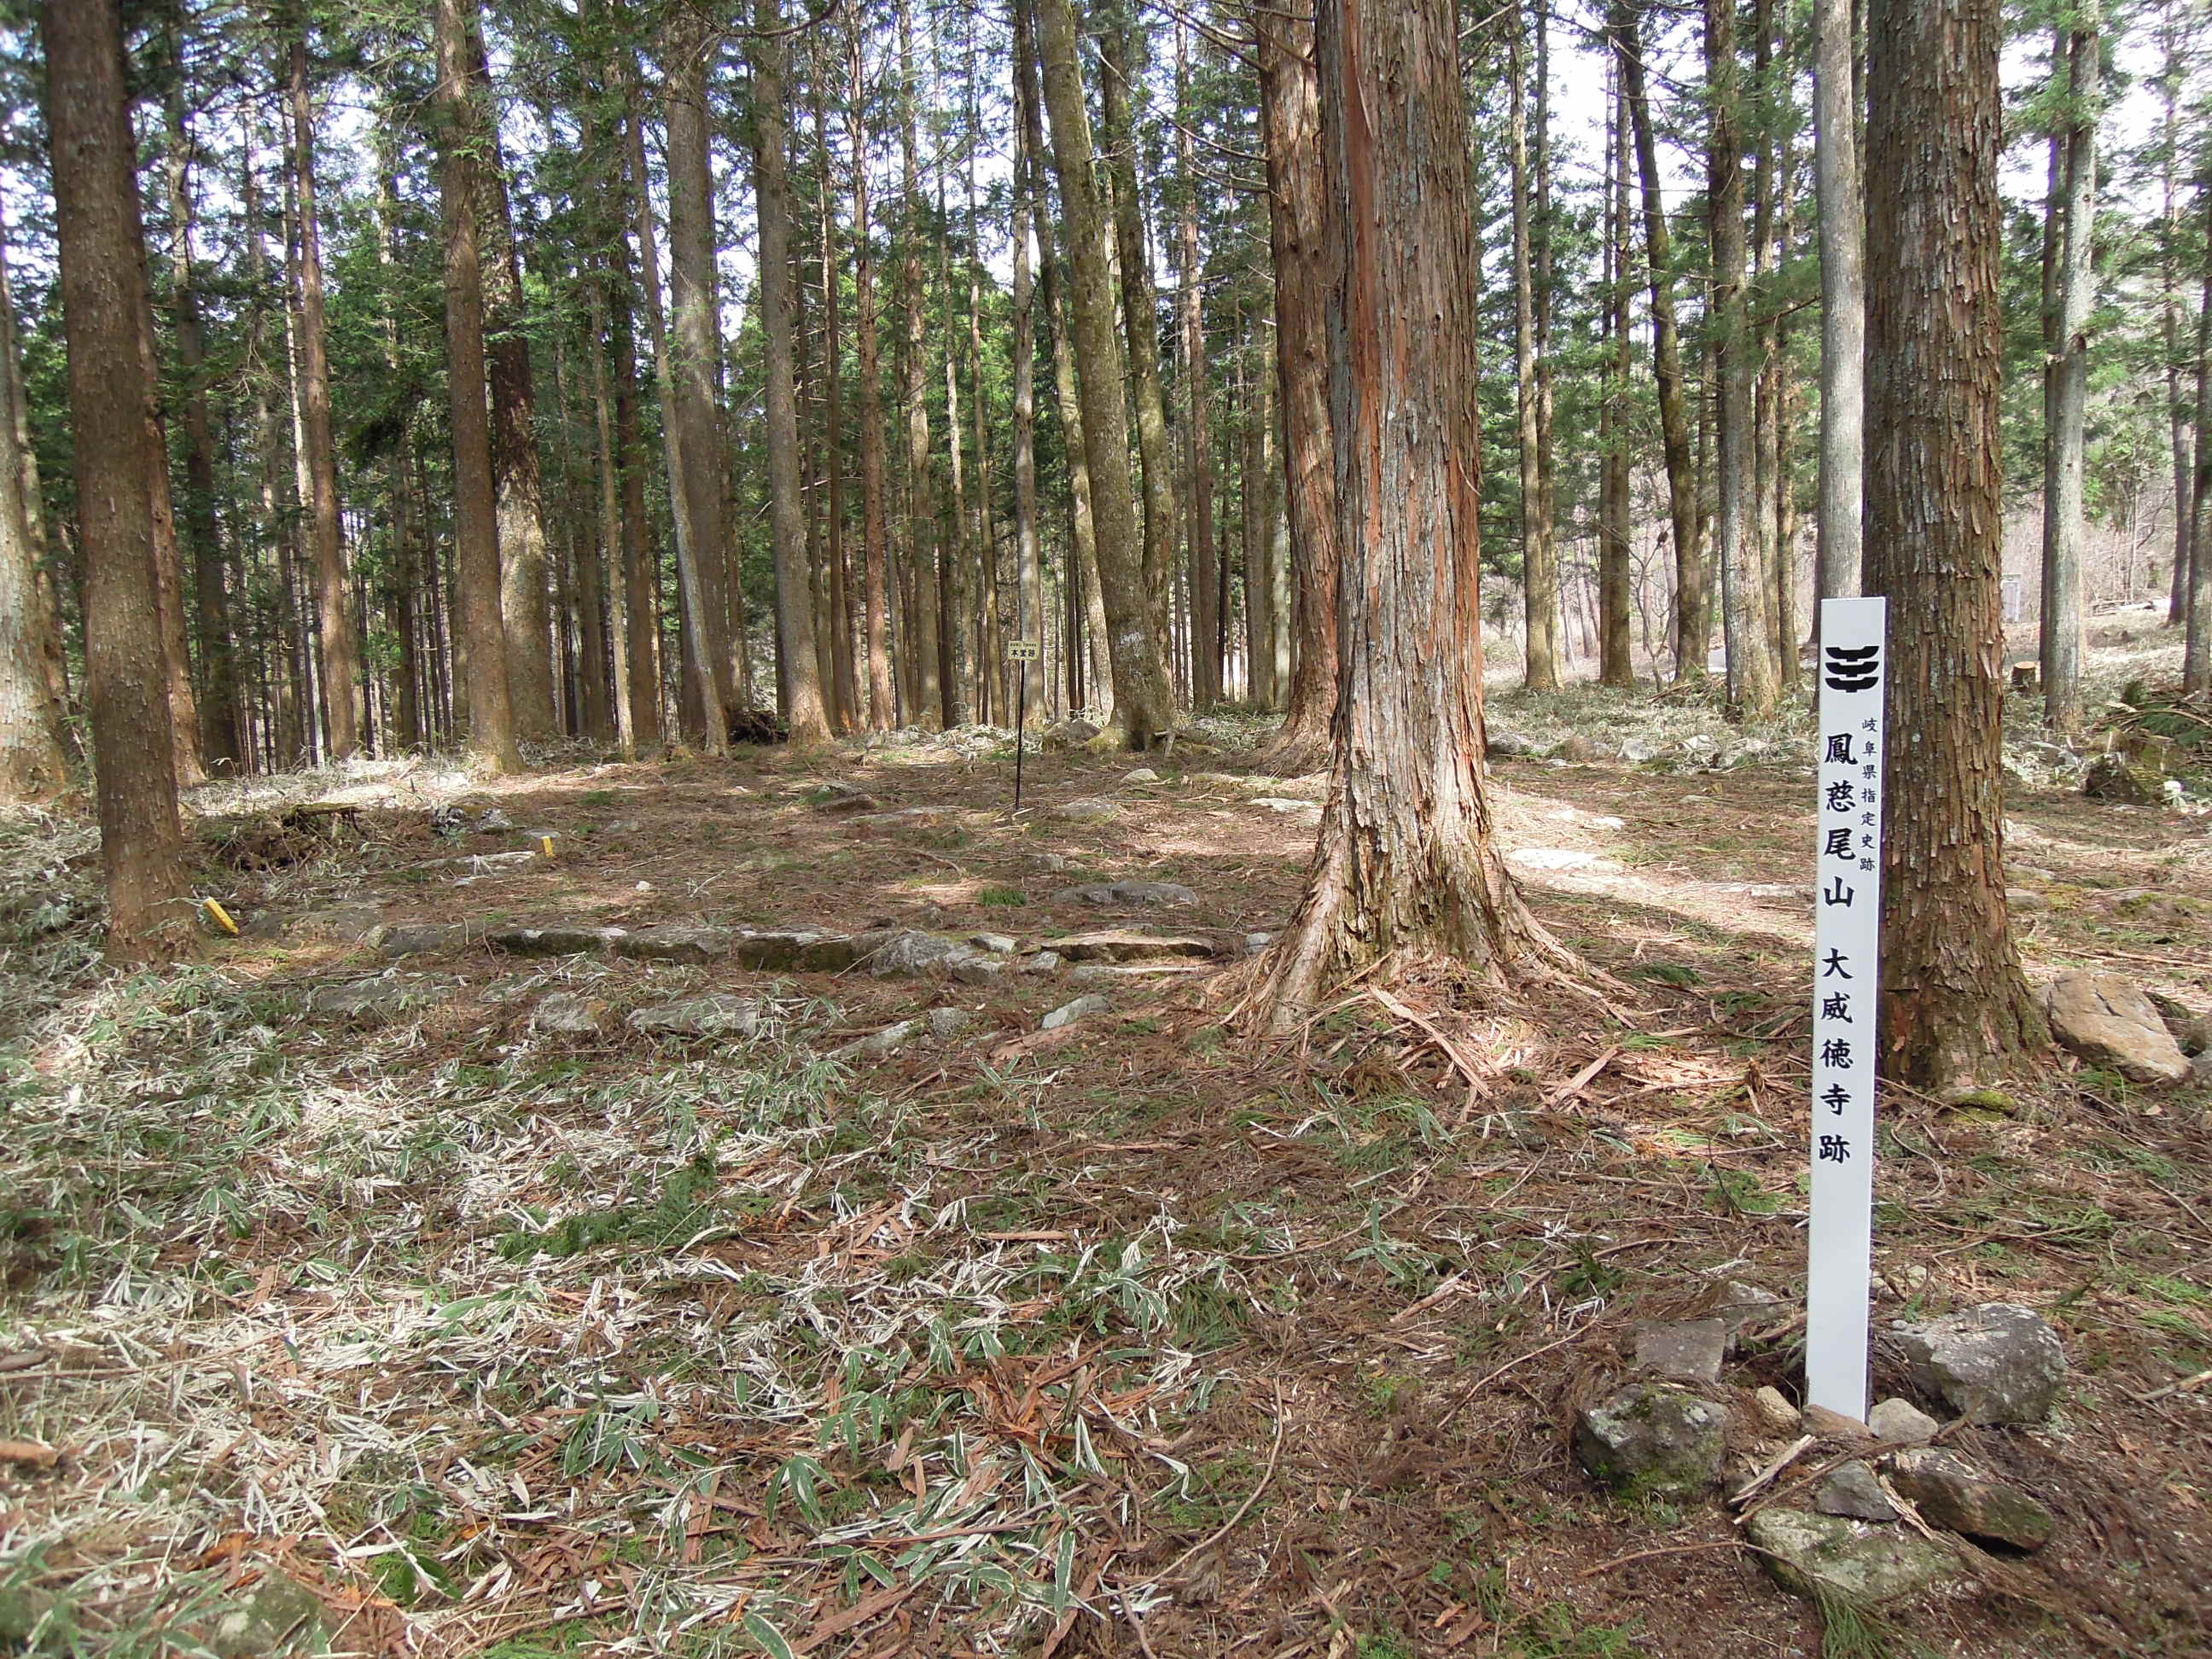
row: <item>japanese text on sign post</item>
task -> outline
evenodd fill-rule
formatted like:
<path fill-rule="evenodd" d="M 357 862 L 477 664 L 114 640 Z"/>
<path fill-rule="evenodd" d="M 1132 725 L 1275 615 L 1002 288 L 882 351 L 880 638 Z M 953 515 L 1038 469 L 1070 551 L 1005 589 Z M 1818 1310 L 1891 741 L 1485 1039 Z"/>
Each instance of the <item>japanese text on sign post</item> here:
<path fill-rule="evenodd" d="M 1818 698 L 1819 732 L 1807 1354 L 1808 1401 L 1863 1421 L 1867 1408 L 1876 1015 L 1879 1002 L 1886 599 L 1868 598 L 1823 601 Z"/>

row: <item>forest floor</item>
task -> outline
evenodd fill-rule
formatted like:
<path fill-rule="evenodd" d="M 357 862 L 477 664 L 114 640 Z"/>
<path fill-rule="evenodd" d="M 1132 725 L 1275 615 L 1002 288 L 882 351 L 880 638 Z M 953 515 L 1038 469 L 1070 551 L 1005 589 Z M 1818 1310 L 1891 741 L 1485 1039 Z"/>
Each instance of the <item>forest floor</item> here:
<path fill-rule="evenodd" d="M 1033 752 L 1019 818 L 1004 744 L 746 750 L 726 763 L 554 763 L 488 787 L 431 767 L 386 765 L 199 792 L 234 829 L 205 885 L 245 928 L 178 969 L 116 976 L 97 964 L 95 838 L 81 819 L 18 822 L 1 831 L 0 1645 L 99 1652 L 659 1653 L 1413 1656 L 2180 1654 L 2212 1650 L 2212 1133 L 2206 1097 L 2053 1065 L 2009 1105 L 1953 1109 L 1896 1088 L 1883 1097 L 1875 1320 L 2014 1300 L 2054 1322 L 2073 1369 L 2051 1423 L 1953 1437 L 2042 1495 L 2059 1516 L 2051 1543 L 1882 1620 L 1823 1615 L 1771 1582 L 1723 1502 L 1622 1504 L 1593 1486 L 1566 1443 L 1576 1406 L 1615 1376 L 1633 1322 L 1699 1309 L 1738 1279 L 1782 1298 L 1729 1364 L 1740 1431 L 1726 1490 L 1780 1449 L 1752 1430 L 1751 1389 L 1799 1389 L 1809 959 L 1810 724 L 1744 733 L 1711 707 L 1577 690 L 1545 702 L 1500 696 L 1492 720 L 1582 757 L 1498 761 L 1501 828 L 1541 920 L 1634 995 L 1612 1010 L 1492 1005 L 1435 981 L 1354 994 L 1285 1047 L 1224 1028 L 1231 968 L 1074 982 L 1070 969 L 885 977 L 493 948 L 517 922 L 1005 933 L 1026 951 L 1074 930 L 1155 925 L 1213 944 L 1281 927 L 1303 880 L 1313 784 L 1255 781 L 1257 724 L 1206 722 L 1169 758 Z M 2031 974 L 2099 965 L 2203 1009 L 2212 1002 L 2212 819 L 2089 800 L 2023 760 L 2008 807 Z M 750 1034 L 642 1033 L 627 1016 L 718 992 L 750 1005 Z M 1184 884 L 1194 904 L 1131 911 L 1065 895 L 1115 880 Z M 2100 652 L 2110 680 L 2162 669 L 2164 635 Z M 251 830 L 307 799 L 356 808 L 310 827 Z M 1049 1032 L 1041 1017 L 1085 993 L 1110 1006 Z M 441 837 L 434 807 L 513 823 Z M 835 1051 L 939 1010 L 900 1047 Z M 835 779 L 875 798 L 855 811 L 819 786 Z"/>

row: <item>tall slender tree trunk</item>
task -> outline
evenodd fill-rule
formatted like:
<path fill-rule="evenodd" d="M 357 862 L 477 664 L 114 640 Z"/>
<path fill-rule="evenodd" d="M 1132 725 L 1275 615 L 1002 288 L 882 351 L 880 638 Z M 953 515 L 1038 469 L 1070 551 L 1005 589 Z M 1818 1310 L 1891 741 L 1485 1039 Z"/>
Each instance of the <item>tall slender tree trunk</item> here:
<path fill-rule="evenodd" d="M 1046 712 L 1044 596 L 1036 448 L 1036 303 L 1030 249 L 1032 223 L 1037 216 L 1039 158 L 1031 137 L 1037 125 L 1034 31 L 1029 0 L 1012 0 L 1016 111 L 1012 286 L 1012 331 L 1011 369 L 1019 637 L 1039 645 L 1039 655 L 1019 668 L 1025 682 L 1023 700 L 1041 718 Z"/>
<path fill-rule="evenodd" d="M 1116 3 L 1100 24 L 1100 145 L 1110 187 L 1114 238 L 1118 261 L 1129 389 L 1142 471 L 1145 585 L 1164 646 L 1167 639 L 1178 532 L 1170 441 L 1159 359 L 1158 302 L 1146 237 L 1133 110 L 1136 79 L 1142 72 L 1143 55 L 1134 8 Z"/>
<path fill-rule="evenodd" d="M 469 751 L 476 763 L 496 773 L 521 770 L 507 666 L 486 362 L 479 213 L 484 112 L 476 105 L 471 82 L 470 42 L 476 21 L 477 0 L 436 0 L 437 83 L 434 97 L 441 153 L 441 203 L 444 237 L 445 295 L 454 477 L 453 530 L 462 634 L 465 638 Z"/>
<path fill-rule="evenodd" d="M 1338 606 L 1340 549 L 1325 309 L 1336 275 L 1337 248 L 1326 229 L 1326 189 L 1321 154 L 1319 87 L 1312 25 L 1289 11 L 1261 7 L 1252 13 L 1258 41 L 1261 118 L 1269 185 L 1269 234 L 1274 276 L 1276 390 L 1280 401 L 1285 519 L 1290 540 L 1297 645 L 1287 686 L 1287 713 L 1267 763 L 1284 773 L 1305 772 L 1325 761 L 1339 696 Z"/>
<path fill-rule="evenodd" d="M 426 740 L 419 691 L 419 647 L 416 623 L 416 565 L 420 550 L 406 473 L 413 438 L 412 419 L 404 419 L 385 468 L 386 495 L 392 525 L 392 547 L 389 583 L 400 656 L 397 676 L 398 696 L 394 743 L 402 751 L 419 749 Z M 377 140 L 376 198 L 376 240 L 379 266 L 386 280 L 387 298 L 381 319 L 385 365 L 396 383 L 403 374 L 398 252 L 398 143 L 388 98 L 384 111 L 387 123 Z"/>
<path fill-rule="evenodd" d="M 342 760 L 358 753 L 361 744 L 361 667 L 358 636 L 343 537 L 333 431 L 314 143 L 314 119 L 308 83 L 308 58 L 304 21 L 289 45 L 288 105 L 292 130 L 298 233 L 295 245 L 299 310 L 298 343 L 305 472 L 309 489 L 308 526 L 313 553 L 322 666 L 323 711 L 331 758 Z"/>
<path fill-rule="evenodd" d="M 1038 0 L 1043 100 L 1049 118 L 1072 271 L 1069 324 L 1083 407 L 1084 437 L 1091 475 L 1099 585 L 1107 624 L 1116 718 L 1129 748 L 1144 750 L 1173 732 L 1173 704 L 1161 655 L 1154 608 L 1147 596 L 1128 456 L 1127 412 L 1122 392 L 1122 365 L 1109 273 L 1109 227 L 1099 200 L 1089 124 L 1078 63 L 1075 22 L 1071 0 Z"/>
<path fill-rule="evenodd" d="M 192 574 L 200 672 L 197 690 L 199 752 L 204 765 L 233 774 L 240 769 L 239 719 L 228 602 L 224 551 L 216 520 L 214 447 L 206 386 L 205 342 L 192 240 L 197 213 L 191 179 L 192 137 L 186 120 L 182 70 L 183 22 L 180 15 L 171 22 L 179 70 L 164 99 L 167 149 L 163 166 L 171 219 L 171 315 L 182 391 L 185 484 L 182 516 L 183 540 Z"/>
<path fill-rule="evenodd" d="M 1860 181 L 1853 0 L 1816 0 L 1814 26 L 1815 182 L 1819 210 L 1822 309 L 1820 442 L 1816 549 L 1818 599 L 1847 597 L 1857 590 L 1863 554 L 1865 369 L 1864 201 Z"/>
<path fill-rule="evenodd" d="M 177 798 L 176 744 L 155 571 L 154 478 L 167 470 L 152 416 L 159 395 L 144 347 L 142 322 L 150 307 L 120 9 L 115 0 L 47 0 L 39 15 L 46 72 L 46 114 L 52 162 L 80 531 L 86 577 L 87 708 L 93 730 L 102 851 L 109 897 L 108 954 L 121 961 L 166 956 L 190 947 L 189 871 Z"/>
<path fill-rule="evenodd" d="M 1753 342 L 1746 288 L 1747 244 L 1741 130 L 1741 70 L 1735 46 L 1735 0 L 1705 0 L 1705 46 L 1710 114 L 1707 192 L 1713 265 L 1711 314 L 1717 395 L 1716 457 L 1717 476 L 1717 544 L 1720 554 L 1731 702 L 1754 717 L 1766 716 L 1778 702 L 1781 684 L 1773 640 L 1771 595 L 1754 509 L 1756 438 L 1752 379 Z"/>
<path fill-rule="evenodd" d="M 1632 653 L 1632 537 L 1633 532 L 1629 416 L 1632 363 L 1630 337 L 1629 270 L 1629 122 L 1620 66 L 1614 63 L 1609 143 L 1607 326 L 1611 349 L 1601 417 L 1604 439 L 1601 460 L 1599 573 L 1599 680 L 1609 687 L 1632 688 L 1636 684 Z"/>
<path fill-rule="evenodd" d="M 45 548 L 34 462 L 21 406 L 18 334 L 3 245 L 0 245 L 0 804 L 19 805 L 49 802 L 66 791 L 69 781 L 63 738 L 62 711 L 48 672 L 45 636 L 58 630 L 41 590 L 40 568 Z"/>
<path fill-rule="evenodd" d="M 1707 672 L 1711 643 L 1711 601 L 1697 461 L 1694 455 L 1673 284 L 1671 241 L 1650 107 L 1640 20 L 1642 0 L 1611 0 L 1607 25 L 1622 70 L 1637 153 L 1651 313 L 1654 366 L 1675 568 L 1673 641 L 1676 682 L 1701 678 Z"/>
<path fill-rule="evenodd" d="M 2159 29 L 2162 58 L 2158 84 L 2162 112 L 2160 163 L 2161 193 L 2160 264 L 2161 327 L 2172 459 L 2174 527 L 2167 615 L 2168 626 L 2181 626 L 2186 619 L 2193 553 L 2191 509 L 2193 459 L 2191 405 L 2184 388 L 2184 349 L 2179 266 L 2182 223 L 2179 187 L 2179 103 L 2188 70 L 2183 46 L 2187 31 L 2176 20 L 2169 0 Z"/>
<path fill-rule="evenodd" d="M 2091 314 L 2095 299 L 2094 228 L 2102 40 L 2095 0 L 2076 0 L 2070 26 L 2062 25 L 2053 51 L 2052 80 L 2064 83 L 2062 125 L 2052 138 L 2063 191 L 2047 204 L 2046 237 L 2056 254 L 2056 302 L 2046 325 L 2045 469 L 2040 655 L 2046 721 L 2056 733 L 2078 734 L 2085 719 L 2081 681 L 2083 640 L 2081 558 L 2084 526 L 2084 446 Z"/>
<path fill-rule="evenodd" d="M 818 620 L 817 631 L 826 631 L 830 643 L 827 702 L 831 725 L 842 733 L 856 726 L 850 603 L 848 590 L 844 496 L 844 407 L 842 362 L 843 339 L 841 260 L 837 234 L 834 156 L 828 125 L 827 106 L 830 61 L 824 35 L 817 33 L 812 51 L 812 111 L 820 168 L 818 182 L 819 258 L 824 304 L 823 361 L 826 587 L 823 595 L 826 613 Z"/>
<path fill-rule="evenodd" d="M 914 678 L 908 716 L 921 725 L 938 725 L 943 717 L 938 592 L 939 556 L 927 403 L 928 343 L 924 314 L 924 281 L 918 152 L 918 86 L 913 52 L 910 0 L 900 0 L 897 19 L 901 70 L 901 135 L 903 213 L 900 282 L 904 321 L 903 404 L 906 421 L 908 537 L 906 584 L 909 598 L 901 647 Z"/>
<path fill-rule="evenodd" d="M 1181 326 L 1183 374 L 1185 498 L 1188 504 L 1188 554 L 1194 598 L 1194 703 L 1210 708 L 1223 696 L 1223 638 L 1227 594 L 1219 579 L 1215 553 L 1202 264 L 1198 213 L 1199 187 L 1191 127 L 1198 117 L 1191 104 L 1187 26 L 1178 20 L 1176 36 L 1178 118 L 1177 155 L 1182 188 L 1178 238 Z"/>
<path fill-rule="evenodd" d="M 2188 604 L 2185 608 L 2183 685 L 2185 691 L 2197 692 L 2212 689 L 2212 256 L 2204 263 L 2197 331 L 2195 440 L 2190 509 L 2191 546 Z M 2199 182 L 2199 208 L 2206 247 L 2212 250 L 2212 168 Z"/>
<path fill-rule="evenodd" d="M 766 370 L 765 415 L 784 711 L 790 739 L 797 745 L 825 742 L 830 735 L 817 659 L 814 597 L 806 552 L 794 374 L 793 270 L 784 57 L 780 0 L 755 0 L 756 36 L 750 47 L 753 76 L 752 130 L 759 240 L 759 307 Z"/>
<path fill-rule="evenodd" d="M 632 119 L 630 145 L 643 267 L 641 278 L 660 374 L 687 650 L 693 669 L 690 695 L 699 709 L 707 752 L 726 753 L 729 714 L 744 705 L 728 627 L 729 600 L 720 466 L 723 449 L 715 389 L 720 349 L 709 114 L 707 106 L 707 64 L 720 39 L 704 13 L 681 9 L 671 12 L 662 40 L 669 196 L 669 319 L 659 319 L 659 273 L 641 125 Z"/>
<path fill-rule="evenodd" d="M 2003 868 L 2001 378 L 2000 0 L 1873 0 L 1869 11 L 1868 239 L 1868 586 L 1890 599 L 1887 790 L 1893 805 L 1882 848 L 1885 947 L 1881 1035 L 1885 1071 L 1913 1086 L 1942 1090 L 2001 1071 L 2045 1037 L 2009 935 Z"/>
<path fill-rule="evenodd" d="M 488 252 L 483 261 L 488 363 L 501 574 L 501 595 L 508 674 L 518 736 L 527 742 L 549 741 L 559 734 L 552 653 L 552 619 L 548 600 L 549 559 L 542 465 L 538 445 L 536 386 L 527 324 L 527 307 L 488 67 L 481 33 L 473 31 L 470 45 L 475 94 L 486 113 L 478 176 L 483 195 L 478 210 Z"/>
<path fill-rule="evenodd" d="M 1344 275 L 1328 326 L 1341 539 L 1344 695 L 1336 725 L 1331 789 L 1300 908 L 1262 962 L 1250 1009 L 1263 1027 L 1284 1034 L 1303 1024 L 1337 982 L 1394 957 L 1445 954 L 1498 981 L 1567 961 L 1528 915 L 1495 841 L 1484 775 L 1479 510 L 1481 474 L 1467 123 L 1454 7 L 1448 0 L 1319 0 L 1316 33 L 1330 227 Z"/>
<path fill-rule="evenodd" d="M 1515 10 L 1510 37 L 1509 88 L 1513 266 L 1516 294 L 1516 380 L 1519 450 L 1524 612 L 1525 684 L 1534 690 L 1559 689 L 1559 575 L 1551 509 L 1551 436 L 1540 349 L 1539 285 L 1537 265 L 1534 172 L 1538 163 L 1533 154 L 1523 88 L 1530 78 L 1525 70 L 1522 13 Z"/>
<path fill-rule="evenodd" d="M 872 730 L 888 730 L 896 724 L 897 713 L 890 652 L 886 480 L 887 442 L 882 400 L 878 319 L 874 293 L 875 254 L 871 211 L 864 77 L 864 37 L 859 21 L 848 21 L 847 118 L 853 198 L 855 337 L 860 387 L 868 721 Z"/>

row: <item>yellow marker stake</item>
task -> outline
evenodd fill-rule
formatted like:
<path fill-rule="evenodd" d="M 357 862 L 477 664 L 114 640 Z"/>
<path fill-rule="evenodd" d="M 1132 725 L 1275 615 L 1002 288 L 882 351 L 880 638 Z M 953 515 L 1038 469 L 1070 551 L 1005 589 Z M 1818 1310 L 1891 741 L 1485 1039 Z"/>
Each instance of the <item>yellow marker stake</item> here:
<path fill-rule="evenodd" d="M 554 838 L 549 836 L 541 837 L 541 850 L 543 856 L 550 860 L 556 858 Z"/>
<path fill-rule="evenodd" d="M 236 937 L 240 931 L 237 924 L 217 901 L 211 897 L 203 900 L 204 908 L 220 930 L 228 936 Z"/>

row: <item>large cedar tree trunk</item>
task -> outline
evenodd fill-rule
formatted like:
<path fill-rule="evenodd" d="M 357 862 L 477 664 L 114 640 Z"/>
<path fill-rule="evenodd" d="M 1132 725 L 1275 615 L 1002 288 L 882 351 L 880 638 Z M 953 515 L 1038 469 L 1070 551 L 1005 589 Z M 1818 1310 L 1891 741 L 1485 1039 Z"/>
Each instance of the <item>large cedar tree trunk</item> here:
<path fill-rule="evenodd" d="M 896 699 L 892 677 L 888 618 L 887 439 L 881 389 L 878 315 L 874 294 L 874 238 L 871 220 L 868 140 L 865 118 L 863 33 L 857 21 L 848 21 L 847 117 L 853 200 L 855 333 L 860 404 L 860 448 L 865 558 L 866 654 L 870 728 L 889 731 L 896 722 Z"/>
<path fill-rule="evenodd" d="M 1853 0 L 1817 0 L 1814 23 L 1815 180 L 1819 210 L 1822 310 L 1819 473 L 1816 532 L 1817 599 L 1847 597 L 1858 588 L 1863 544 L 1865 302 L 1864 201 L 1860 179 Z"/>
<path fill-rule="evenodd" d="M 2001 1070 L 2045 1036 L 2009 933 L 2003 866 L 2001 386 L 1999 0 L 1873 0 L 1869 11 L 1868 162 L 1868 587 L 1889 598 L 1888 820 L 1884 846 L 1885 964 L 1881 1031 L 1885 1071 L 1916 1086 L 1942 1089 Z"/>
<path fill-rule="evenodd" d="M 441 152 L 441 204 L 444 240 L 444 279 L 453 465 L 453 526 L 461 633 L 466 647 L 467 748 L 477 763 L 495 772 L 521 770 L 507 672 L 488 392 L 479 215 L 483 114 L 474 105 L 468 44 L 476 23 L 477 0 L 436 0 L 437 85 L 434 94 Z"/>
<path fill-rule="evenodd" d="M 1501 981 L 1543 960 L 1565 961 L 1528 915 L 1494 842 L 1485 785 L 1478 520 L 1481 479 L 1468 131 L 1451 0 L 1320 0 L 1317 19 L 1323 169 L 1329 180 L 1329 226 L 1345 276 L 1329 309 L 1328 334 L 1343 568 L 1339 614 L 1345 690 L 1335 721 L 1333 783 L 1302 906 L 1263 963 L 1253 1006 L 1260 1023 L 1280 1033 L 1304 1022 L 1337 981 L 1392 956 L 1441 952 Z"/>
<path fill-rule="evenodd" d="M 87 707 L 93 732 L 102 849 L 110 904 L 108 953 L 120 961 L 163 956 L 189 947 L 192 936 L 189 872 L 177 798 L 176 749 L 155 567 L 154 482 L 167 464 L 151 441 L 157 392 L 141 341 L 142 318 L 150 304 L 125 75 L 122 21 L 118 0 L 49 0 L 39 14 L 46 66 L 47 118 L 52 161 L 87 623 Z"/>
<path fill-rule="evenodd" d="M 332 759 L 347 759 L 360 750 L 361 659 L 342 529 L 333 430 L 314 144 L 315 127 L 308 82 L 308 58 L 303 24 L 289 45 L 288 91 L 297 205 L 296 283 L 300 295 L 298 337 L 304 473 L 309 488 L 308 525 L 313 555 L 322 668 L 323 708 Z"/>
<path fill-rule="evenodd" d="M 40 568 L 44 545 L 40 504 L 35 492 L 36 466 L 21 417 L 17 332 L 3 251 L 0 249 L 0 804 L 45 803 L 64 793 L 68 781 L 60 705 L 48 676 L 47 635 L 58 631 L 41 589 Z"/>
<path fill-rule="evenodd" d="M 1144 573 L 1129 458 L 1128 416 L 1122 390 L 1122 360 L 1111 284 L 1108 238 L 1111 234 L 1093 171 L 1093 150 L 1079 69 L 1072 0 L 1040 0 L 1038 16 L 1043 100 L 1048 115 L 1071 265 L 1068 322 L 1081 398 L 1085 444 L 1089 463 L 1099 584 L 1107 625 L 1116 719 L 1129 747 L 1143 750 L 1172 732 L 1174 710 Z"/>
<path fill-rule="evenodd" d="M 1288 679 L 1286 716 L 1267 763 L 1285 775 L 1307 772 L 1325 761 L 1339 690 L 1338 619 L 1339 532 L 1324 309 L 1336 267 L 1325 223 L 1325 188 L 1319 137 L 1319 91 L 1311 24 L 1285 10 L 1255 9 L 1262 122 L 1269 188 L 1269 230 L 1275 289 L 1275 357 L 1297 646 Z"/>
<path fill-rule="evenodd" d="M 759 302 L 766 370 L 765 411 L 784 710 L 790 738 L 795 744 L 824 743 L 830 736 L 818 665 L 813 588 L 805 544 L 793 363 L 790 197 L 787 172 L 783 44 L 780 0 L 756 0 L 755 18 L 758 33 L 750 47 L 753 74 L 753 131 L 759 240 Z"/>

